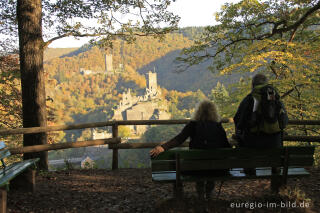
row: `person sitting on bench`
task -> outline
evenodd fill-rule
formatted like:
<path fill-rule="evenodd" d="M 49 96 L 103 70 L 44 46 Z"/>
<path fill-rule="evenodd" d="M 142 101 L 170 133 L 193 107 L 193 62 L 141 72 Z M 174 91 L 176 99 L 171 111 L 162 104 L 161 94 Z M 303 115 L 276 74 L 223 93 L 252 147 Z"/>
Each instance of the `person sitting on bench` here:
<path fill-rule="evenodd" d="M 256 74 L 252 80 L 252 91 L 241 102 L 233 119 L 234 119 L 235 128 L 236 132 L 235 137 L 239 144 L 240 147 L 257 148 L 278 148 L 283 146 L 282 137 L 283 129 L 288 125 L 288 116 L 284 104 L 283 104 L 276 88 L 269 84 L 267 77 L 263 74 Z M 256 170 L 252 169 L 244 168 L 244 172 L 250 175 L 254 175 Z M 272 168 L 273 173 L 277 173 L 280 171 L 276 168 Z"/>
<path fill-rule="evenodd" d="M 190 121 L 182 130 L 179 134 L 167 142 L 161 145 L 156 147 L 150 151 L 150 155 L 154 157 L 165 151 L 178 146 L 182 144 L 190 136 L 190 140 L 189 149 L 210 149 L 227 147 L 229 148 L 231 147 L 226 136 L 226 133 L 221 123 L 221 119 L 216 105 L 212 101 L 205 100 L 200 103 L 194 115 L 193 120 L 195 121 Z M 200 199 L 204 198 L 209 199 L 214 188 L 214 181 L 197 181 L 196 186 L 197 192 Z M 200 173 L 195 171 L 193 174 Z"/>

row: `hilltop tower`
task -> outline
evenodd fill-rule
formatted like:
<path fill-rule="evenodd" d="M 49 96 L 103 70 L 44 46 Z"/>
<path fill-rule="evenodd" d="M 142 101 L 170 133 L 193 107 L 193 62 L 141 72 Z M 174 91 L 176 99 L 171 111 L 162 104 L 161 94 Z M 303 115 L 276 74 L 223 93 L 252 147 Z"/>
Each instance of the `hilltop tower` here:
<path fill-rule="evenodd" d="M 113 71 L 112 55 L 107 55 L 106 53 L 105 58 L 105 71 L 107 74 L 111 74 Z"/>
<path fill-rule="evenodd" d="M 157 73 L 152 73 L 150 70 L 147 74 L 147 89 L 152 93 L 157 91 Z"/>

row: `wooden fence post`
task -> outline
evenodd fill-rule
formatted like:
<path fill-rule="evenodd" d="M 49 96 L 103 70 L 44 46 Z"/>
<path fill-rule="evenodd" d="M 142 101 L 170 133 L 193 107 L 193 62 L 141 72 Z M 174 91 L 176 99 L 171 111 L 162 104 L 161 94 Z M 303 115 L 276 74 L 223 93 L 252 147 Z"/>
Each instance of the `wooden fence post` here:
<path fill-rule="evenodd" d="M 6 213 L 7 211 L 7 193 L 6 189 L 2 188 L 0 188 L 0 213 Z"/>
<path fill-rule="evenodd" d="M 112 170 L 117 170 L 118 168 L 118 150 L 117 148 L 113 148 L 112 163 Z M 118 126 L 119 125 L 115 124 L 113 125 L 112 126 L 112 134 L 113 138 L 118 137 Z"/>

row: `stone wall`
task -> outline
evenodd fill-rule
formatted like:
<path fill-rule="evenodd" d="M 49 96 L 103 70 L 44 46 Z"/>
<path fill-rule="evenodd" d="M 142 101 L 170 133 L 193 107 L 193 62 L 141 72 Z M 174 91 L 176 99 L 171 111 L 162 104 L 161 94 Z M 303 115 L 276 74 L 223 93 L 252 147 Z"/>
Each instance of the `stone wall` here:
<path fill-rule="evenodd" d="M 92 132 L 92 136 L 93 140 L 98 139 L 112 138 L 112 133 L 110 133 L 106 131 L 98 131 L 95 129 L 93 129 Z"/>
<path fill-rule="evenodd" d="M 113 64 L 112 55 L 105 55 L 105 72 L 108 73 L 113 73 Z"/>
<path fill-rule="evenodd" d="M 144 95 L 140 96 L 132 96 L 130 89 L 122 94 L 122 99 L 117 107 L 114 111 L 113 120 L 149 120 L 170 119 L 171 115 L 168 112 L 168 107 L 166 103 L 160 105 L 161 101 L 161 93 L 157 85 L 157 74 L 150 71 L 147 74 L 147 85 Z M 148 127 L 143 125 L 137 125 L 128 127 L 132 130 L 132 132 L 138 135 L 142 134 L 146 131 Z"/>

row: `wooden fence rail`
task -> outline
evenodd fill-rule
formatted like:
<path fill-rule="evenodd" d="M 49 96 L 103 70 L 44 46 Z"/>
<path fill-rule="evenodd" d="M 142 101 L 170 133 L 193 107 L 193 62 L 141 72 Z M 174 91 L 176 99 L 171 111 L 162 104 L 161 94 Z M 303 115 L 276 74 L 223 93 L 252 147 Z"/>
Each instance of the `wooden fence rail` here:
<path fill-rule="evenodd" d="M 40 133 L 56 131 L 71 130 L 80 129 L 91 128 L 102 127 L 118 125 L 161 125 L 182 124 L 186 124 L 191 120 L 189 119 L 185 119 L 181 120 L 139 120 L 117 121 L 108 121 L 104 122 L 86 123 L 81 124 L 61 125 L 57 126 L 37 127 L 24 128 L 10 129 L 0 129 L 0 135 L 8 135 L 23 134 Z M 228 119 L 224 119 L 223 122 L 228 122 Z"/>
<path fill-rule="evenodd" d="M 8 135 L 23 134 L 40 133 L 56 131 L 70 130 L 90 128 L 102 127 L 118 125 L 163 125 L 182 124 L 188 123 L 191 119 L 182 119 L 180 120 L 139 120 L 117 121 L 108 121 L 104 122 L 86 123 L 81 124 L 61 125 L 57 126 L 37 127 L 24 128 L 10 129 L 0 129 L 0 135 Z M 289 120 L 289 125 L 320 125 L 320 120 Z M 234 119 L 230 118 L 223 118 L 222 121 L 224 123 L 232 123 Z"/>
<path fill-rule="evenodd" d="M 109 145 L 109 149 L 136 149 L 153 148 L 156 146 L 166 143 L 164 142 L 151 142 L 143 143 L 137 142 L 139 143 L 122 143 L 116 144 L 118 143 L 110 144 Z M 296 141 L 301 142 L 320 142 L 320 136 L 284 136 L 284 141 L 293 142 L 293 141 L 296 142 Z M 187 147 L 189 146 L 189 142 L 184 142 L 184 143 L 179 146 L 181 147 Z"/>
<path fill-rule="evenodd" d="M 45 151 L 62 149 L 83 147 L 100 145 L 111 144 L 116 144 L 121 143 L 121 138 L 117 137 L 113 138 L 92 140 L 86 141 L 71 142 L 52 144 L 37 145 L 31 146 L 26 146 L 17 148 L 13 148 L 9 149 L 10 153 L 13 154 L 20 154 L 36 152 L 40 152 Z"/>
<path fill-rule="evenodd" d="M 91 140 L 87 141 L 70 142 L 54 144 L 38 145 L 30 146 L 15 148 L 10 149 L 11 154 L 21 154 L 28 153 L 45 151 L 62 149 L 75 148 L 91 146 L 102 145 L 108 144 L 109 146 L 108 148 L 113 150 L 113 164 L 115 168 L 118 160 L 117 158 L 118 154 L 118 149 L 140 149 L 153 148 L 166 142 L 151 142 L 125 143 L 121 143 L 121 138 L 117 137 L 113 137 L 115 138 Z M 320 136 L 284 136 L 284 141 L 316 142 L 320 142 Z M 186 142 L 182 144 L 181 143 L 180 147 L 188 147 L 190 142 Z"/>
<path fill-rule="evenodd" d="M 106 139 L 86 141 L 75 142 L 54 144 L 50 144 L 31 146 L 10 149 L 12 154 L 19 154 L 31 152 L 37 152 L 53 150 L 99 145 L 105 144 L 109 144 L 109 148 L 113 150 L 112 163 L 112 169 L 114 170 L 118 168 L 118 149 L 131 149 L 152 148 L 165 142 L 153 143 L 121 143 L 121 140 L 118 136 L 118 127 L 121 125 L 164 125 L 185 124 L 191 121 L 188 119 L 182 119 L 180 120 L 140 120 L 118 121 L 112 121 L 89 123 L 42 127 L 21 128 L 13 129 L 0 129 L 0 135 L 30 134 L 57 131 L 91 128 L 101 127 L 112 126 L 112 139 Z M 320 136 L 298 136 L 286 135 L 284 137 L 284 141 L 291 141 L 314 142 L 320 142 Z M 289 125 L 320 125 L 320 120 L 289 120 Z M 234 119 L 230 118 L 223 118 L 222 121 L 224 123 L 232 123 Z M 181 145 L 187 147 L 189 143 L 185 143 Z"/>
<path fill-rule="evenodd" d="M 164 142 L 151 142 L 143 143 L 137 142 L 139 143 L 127 143 L 111 144 L 109 145 L 109 149 L 138 149 L 153 148 L 157 146 L 166 143 Z M 187 147 L 189 146 L 189 142 L 184 142 L 184 143 L 179 146 L 181 147 Z"/>

